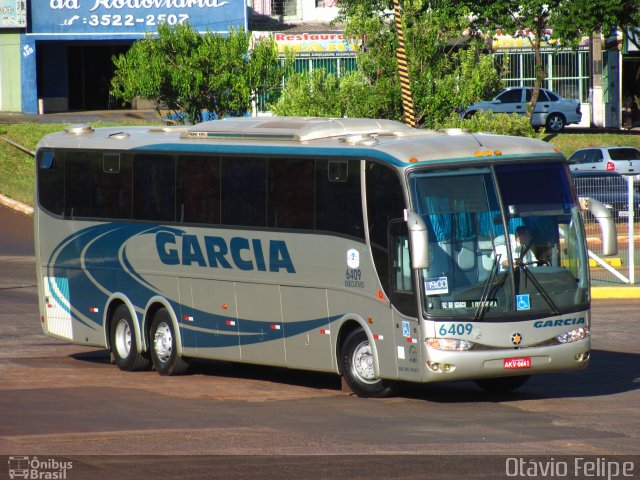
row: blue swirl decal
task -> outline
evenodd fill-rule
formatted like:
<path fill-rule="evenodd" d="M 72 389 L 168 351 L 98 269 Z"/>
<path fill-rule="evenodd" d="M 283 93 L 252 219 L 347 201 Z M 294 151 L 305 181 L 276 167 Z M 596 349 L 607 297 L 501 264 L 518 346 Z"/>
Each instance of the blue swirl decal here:
<path fill-rule="evenodd" d="M 71 305 L 70 312 L 73 319 L 94 330 L 102 326 L 103 315 L 89 315 L 90 310 L 97 306 L 104 306 L 111 295 L 116 292 L 122 292 L 129 298 L 138 312 L 142 312 L 151 297 L 160 296 L 168 300 L 177 315 L 189 311 L 191 318 L 190 323 L 179 322 L 183 330 L 183 346 L 188 348 L 231 347 L 283 339 L 326 326 L 342 316 L 320 318 L 293 322 L 286 322 L 281 330 L 271 329 L 272 322 L 268 322 L 249 319 L 238 319 L 233 325 L 227 324 L 229 317 L 214 314 L 184 305 L 170 298 L 135 269 L 130 259 L 131 252 L 126 251 L 129 241 L 135 237 L 145 235 L 154 236 L 162 232 L 178 237 L 185 235 L 185 231 L 175 228 L 151 225 L 106 223 L 85 228 L 65 238 L 54 250 L 49 259 L 47 276 L 51 278 L 68 278 L 69 285 L 67 302 Z M 145 243 L 156 254 L 156 242 L 151 238 Z M 163 264 L 163 269 L 171 268 Z"/>

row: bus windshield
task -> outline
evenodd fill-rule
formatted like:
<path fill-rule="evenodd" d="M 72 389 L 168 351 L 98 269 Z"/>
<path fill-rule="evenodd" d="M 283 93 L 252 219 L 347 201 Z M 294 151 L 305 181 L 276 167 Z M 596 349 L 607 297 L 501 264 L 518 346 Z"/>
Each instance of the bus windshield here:
<path fill-rule="evenodd" d="M 492 167 L 431 172 L 415 171 L 409 176 L 413 207 L 424 220 L 429 238 L 429 268 L 420 272 L 426 316 L 455 316 L 477 321 L 486 320 L 512 320 L 514 316 L 560 314 L 585 308 L 589 301 L 588 266 L 582 235 L 579 210 L 573 198 L 567 173 L 562 163 L 551 163 L 499 165 Z"/>

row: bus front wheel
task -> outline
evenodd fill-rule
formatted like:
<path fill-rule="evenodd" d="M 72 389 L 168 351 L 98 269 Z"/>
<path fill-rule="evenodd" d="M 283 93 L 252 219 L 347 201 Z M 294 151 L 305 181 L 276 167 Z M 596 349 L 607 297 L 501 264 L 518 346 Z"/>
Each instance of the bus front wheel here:
<path fill-rule="evenodd" d="M 173 324 L 169 315 L 166 309 L 162 308 L 154 315 L 150 332 L 151 357 L 155 370 L 161 375 L 179 375 L 186 372 L 189 365 L 187 361 L 178 354 L 176 336 Z"/>
<path fill-rule="evenodd" d="M 112 317 L 110 332 L 110 340 L 111 348 L 116 364 L 121 370 L 128 371 L 134 371 L 145 370 L 149 368 L 151 364 L 149 357 L 146 353 L 138 351 L 133 320 L 128 309 L 125 305 L 120 305 L 116 309 Z"/>
<path fill-rule="evenodd" d="M 346 382 L 353 392 L 362 397 L 382 397 L 387 396 L 392 393 L 392 383 L 375 376 L 373 354 L 369 340 L 365 332 L 361 329 L 356 329 L 349 334 L 342 345 L 341 352 L 341 370 Z"/>
<path fill-rule="evenodd" d="M 491 378 L 476 380 L 475 383 L 484 390 L 491 393 L 509 393 L 519 388 L 526 383 L 529 378 L 529 375 L 523 375 L 521 376 L 504 377 L 496 378 Z"/>

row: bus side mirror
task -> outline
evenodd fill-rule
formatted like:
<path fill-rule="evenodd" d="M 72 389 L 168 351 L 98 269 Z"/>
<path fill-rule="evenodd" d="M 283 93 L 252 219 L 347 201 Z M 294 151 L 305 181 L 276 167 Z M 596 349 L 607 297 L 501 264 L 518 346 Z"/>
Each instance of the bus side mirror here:
<path fill-rule="evenodd" d="M 617 254 L 618 250 L 617 239 L 617 233 L 611 209 L 605 207 L 603 203 L 593 198 L 587 197 L 580 197 L 579 199 L 582 210 L 589 210 L 596 219 L 600 226 L 602 237 L 603 255 L 608 256 Z"/>
<path fill-rule="evenodd" d="M 429 245 L 426 225 L 420 216 L 416 213 L 410 210 L 404 209 L 404 219 L 407 224 L 411 245 L 411 265 L 412 269 L 429 269 Z"/>

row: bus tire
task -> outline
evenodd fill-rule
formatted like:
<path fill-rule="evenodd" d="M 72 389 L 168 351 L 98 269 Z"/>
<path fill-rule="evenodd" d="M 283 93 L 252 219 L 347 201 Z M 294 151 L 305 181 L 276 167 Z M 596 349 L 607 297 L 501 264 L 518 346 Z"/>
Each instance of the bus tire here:
<path fill-rule="evenodd" d="M 475 383 L 484 390 L 490 393 L 509 393 L 519 388 L 527 382 L 530 376 L 528 375 L 523 375 L 521 376 L 504 377 L 496 378 L 491 378 L 476 380 Z"/>
<path fill-rule="evenodd" d="M 124 371 L 134 371 L 145 370 L 149 368 L 151 364 L 149 357 L 145 352 L 138 352 L 133 320 L 126 305 L 119 305 L 115 310 L 112 316 L 110 328 L 110 346 L 117 366 Z"/>
<path fill-rule="evenodd" d="M 367 336 L 363 329 L 358 328 L 349 334 L 342 345 L 341 352 L 341 368 L 342 374 L 346 382 L 353 392 L 362 397 L 384 397 L 389 395 L 393 392 L 392 382 L 375 377 L 373 353 Z"/>
<path fill-rule="evenodd" d="M 178 353 L 175 330 L 169 314 L 165 308 L 161 308 L 155 313 L 151 326 L 149 339 L 150 343 L 151 358 L 153 363 L 154 369 L 161 375 L 180 375 L 185 373 L 189 366 L 188 362 L 182 357 Z"/>

